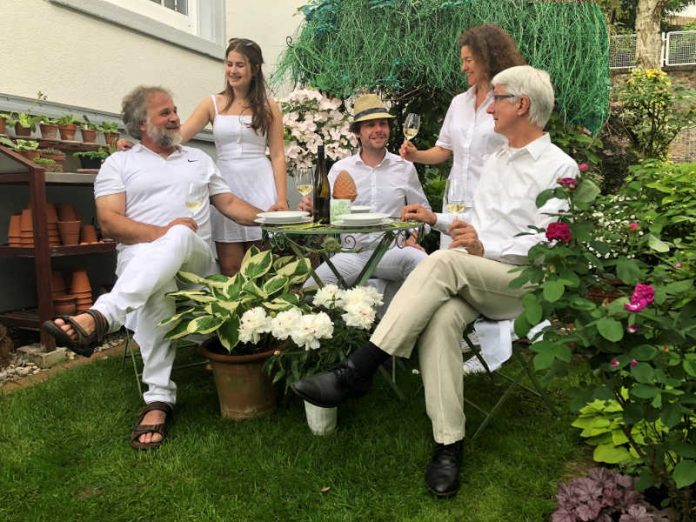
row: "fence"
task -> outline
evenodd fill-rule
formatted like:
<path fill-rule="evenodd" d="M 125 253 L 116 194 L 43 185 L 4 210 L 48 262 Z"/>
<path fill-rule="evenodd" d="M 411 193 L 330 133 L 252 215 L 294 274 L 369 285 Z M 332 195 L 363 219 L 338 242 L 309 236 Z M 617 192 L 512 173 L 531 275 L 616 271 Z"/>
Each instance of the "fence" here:
<path fill-rule="evenodd" d="M 674 31 L 672 32 L 662 33 L 662 45 L 661 54 L 663 66 L 696 65 L 696 31 Z M 609 59 L 609 69 L 626 69 L 636 66 L 635 50 L 636 46 L 636 34 L 628 35 L 615 35 L 610 38 Z"/>

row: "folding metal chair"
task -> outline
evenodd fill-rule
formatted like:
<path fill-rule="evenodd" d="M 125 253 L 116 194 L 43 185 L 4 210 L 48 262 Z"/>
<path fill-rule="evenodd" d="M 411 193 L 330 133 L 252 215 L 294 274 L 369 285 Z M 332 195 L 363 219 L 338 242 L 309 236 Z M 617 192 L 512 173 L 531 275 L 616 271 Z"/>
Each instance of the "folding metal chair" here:
<path fill-rule="evenodd" d="M 557 411 L 544 389 L 539 382 L 530 361 L 520 352 L 525 347 L 529 345 L 529 341 L 525 339 L 519 339 L 513 342 L 511 360 L 499 369 L 491 370 L 482 355 L 480 347 L 472 342 L 469 336 L 475 330 L 472 322 L 464 333 L 464 340 L 469 349 L 472 357 L 476 358 L 483 367 L 492 384 L 499 378 L 508 383 L 503 392 L 492 407 L 487 409 L 482 405 L 476 403 L 465 396 L 463 401 L 484 415 L 484 419 L 477 428 L 470 440 L 475 440 L 478 436 L 493 419 L 499 410 L 510 396 L 516 386 L 541 399 L 554 416 L 558 415 Z M 522 382 L 525 374 L 529 381 L 529 386 Z M 516 363 L 518 370 L 511 368 L 511 363 Z"/>

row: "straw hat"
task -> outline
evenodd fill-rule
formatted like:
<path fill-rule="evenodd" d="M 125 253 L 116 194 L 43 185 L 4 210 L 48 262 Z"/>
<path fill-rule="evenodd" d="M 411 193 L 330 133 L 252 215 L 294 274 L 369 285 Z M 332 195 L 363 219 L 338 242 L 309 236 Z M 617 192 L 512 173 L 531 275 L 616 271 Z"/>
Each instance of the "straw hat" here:
<path fill-rule="evenodd" d="M 354 105 L 354 114 L 353 123 L 377 119 L 393 119 L 394 117 L 387 110 L 384 104 L 378 96 L 374 94 L 367 94 L 358 97 Z"/>

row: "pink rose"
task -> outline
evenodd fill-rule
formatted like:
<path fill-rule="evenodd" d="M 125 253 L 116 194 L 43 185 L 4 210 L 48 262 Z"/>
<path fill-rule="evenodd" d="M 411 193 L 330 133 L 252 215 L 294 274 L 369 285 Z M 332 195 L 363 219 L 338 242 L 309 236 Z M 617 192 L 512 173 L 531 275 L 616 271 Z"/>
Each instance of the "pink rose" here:
<path fill-rule="evenodd" d="M 611 368 L 616 368 L 618 367 L 620 363 L 619 363 L 618 359 L 614 358 L 610 361 L 610 364 Z"/>
<path fill-rule="evenodd" d="M 638 363 L 636 359 L 631 359 L 630 364 L 631 367 L 633 367 L 637 366 Z"/>
<path fill-rule="evenodd" d="M 635 231 L 639 230 L 640 227 L 639 224 L 634 222 L 635 223 L 630 223 L 629 228 L 631 231 Z"/>
<path fill-rule="evenodd" d="M 584 163 L 579 164 L 578 169 L 579 167 L 580 172 L 585 172 L 589 169 L 589 165 L 588 164 L 583 162 Z"/>
<path fill-rule="evenodd" d="M 557 182 L 561 185 L 572 190 L 576 188 L 577 184 L 577 182 L 575 178 L 570 177 L 567 177 L 563 178 L 559 178 Z"/>
<path fill-rule="evenodd" d="M 554 240 L 558 240 L 565 243 L 569 243 L 572 238 L 572 232 L 569 226 L 565 223 L 559 222 L 550 224 L 547 228 L 546 233 L 546 238 L 550 241 Z"/>
<path fill-rule="evenodd" d="M 646 284 L 638 283 L 634 289 L 633 293 L 630 299 L 630 304 L 625 304 L 624 306 L 626 310 L 633 312 L 638 312 L 644 309 L 654 301 L 655 292 L 653 288 L 650 284 Z"/>
<path fill-rule="evenodd" d="M 635 333 L 639 330 L 639 326 L 634 324 L 635 325 L 630 325 L 627 327 L 627 331 L 630 333 Z"/>

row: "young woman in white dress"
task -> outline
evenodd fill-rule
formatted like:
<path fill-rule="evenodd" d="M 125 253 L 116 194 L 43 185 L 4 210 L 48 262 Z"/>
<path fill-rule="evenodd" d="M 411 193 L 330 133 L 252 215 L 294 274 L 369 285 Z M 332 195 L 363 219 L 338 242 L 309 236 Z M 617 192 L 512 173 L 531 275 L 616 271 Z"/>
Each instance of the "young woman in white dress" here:
<path fill-rule="evenodd" d="M 212 124 L 218 158 L 217 164 L 225 180 L 234 194 L 259 208 L 269 210 L 286 210 L 286 164 L 284 152 L 282 114 L 276 102 L 268 96 L 268 90 L 262 70 L 263 59 L 260 47 L 250 39 L 234 38 L 229 41 L 225 55 L 225 88 L 222 92 L 203 99 L 188 119 L 182 125 L 181 131 L 184 142 L 192 138 L 208 124 Z M 246 227 L 238 225 L 216 211 L 212 216 L 213 237 L 216 245 L 221 272 L 226 275 L 232 275 L 238 272 L 245 252 L 253 244 L 261 240 L 261 231 L 259 227 Z M 270 161 L 266 155 L 267 147 L 270 152 Z"/>

